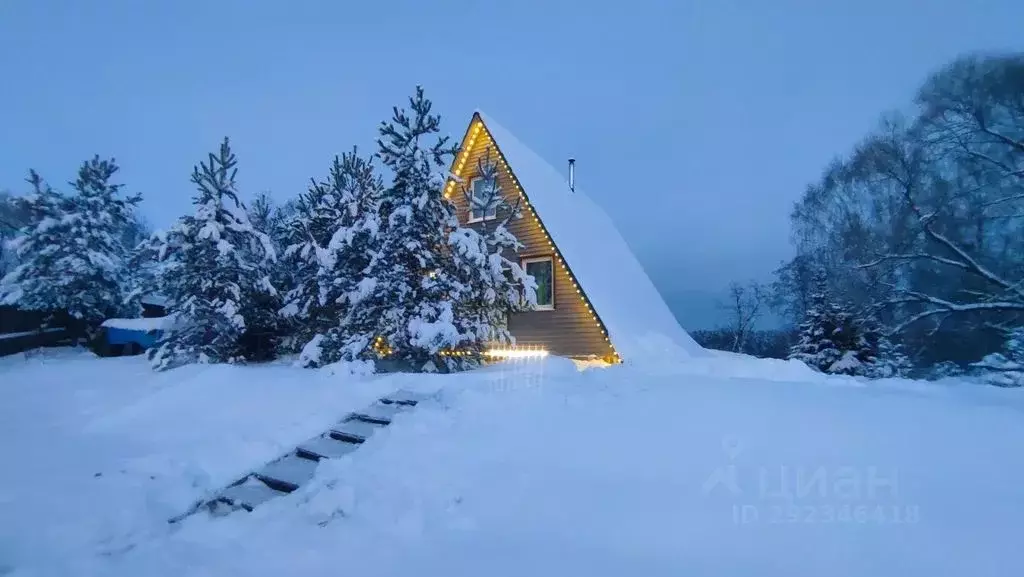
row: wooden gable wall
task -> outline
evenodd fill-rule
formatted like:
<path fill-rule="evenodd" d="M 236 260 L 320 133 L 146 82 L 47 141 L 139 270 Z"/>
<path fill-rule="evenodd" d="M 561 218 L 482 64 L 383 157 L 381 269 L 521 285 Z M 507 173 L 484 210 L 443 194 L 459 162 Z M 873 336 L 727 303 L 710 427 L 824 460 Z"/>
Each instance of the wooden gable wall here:
<path fill-rule="evenodd" d="M 507 228 L 526 246 L 516 255 L 507 255 L 511 258 L 552 257 L 554 275 L 554 309 L 531 311 L 513 314 L 509 322 L 510 331 L 516 339 L 517 346 L 540 346 L 557 355 L 580 358 L 612 358 L 614 351 L 600 325 L 579 292 L 586 287 L 578 287 L 566 267 L 562 266 L 539 221 L 534 217 L 525 200 L 520 200 L 521 217 L 510 222 Z M 519 195 L 511 172 L 516 168 L 504 166 L 494 142 L 484 127 L 474 132 L 472 127 L 483 124 L 475 117 L 462 145 L 468 148 L 468 154 L 460 154 L 453 169 L 464 181 L 466 187 L 479 173 L 479 162 L 486 158 L 499 165 L 498 180 L 503 195 L 513 207 Z M 456 207 L 460 223 L 478 228 L 504 221 L 508 214 L 499 212 L 496 219 L 477 223 L 468 223 L 470 217 L 468 201 L 461 186 L 450 182 L 445 192 Z"/>

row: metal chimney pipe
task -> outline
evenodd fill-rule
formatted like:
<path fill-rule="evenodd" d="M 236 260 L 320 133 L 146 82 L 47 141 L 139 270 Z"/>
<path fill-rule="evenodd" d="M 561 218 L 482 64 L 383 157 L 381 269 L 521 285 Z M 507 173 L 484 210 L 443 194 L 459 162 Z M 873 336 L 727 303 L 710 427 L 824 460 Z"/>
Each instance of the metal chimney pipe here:
<path fill-rule="evenodd" d="M 570 157 L 568 161 L 569 167 L 569 187 L 571 192 L 575 192 L 575 169 L 574 171 L 575 163 L 575 159 Z"/>

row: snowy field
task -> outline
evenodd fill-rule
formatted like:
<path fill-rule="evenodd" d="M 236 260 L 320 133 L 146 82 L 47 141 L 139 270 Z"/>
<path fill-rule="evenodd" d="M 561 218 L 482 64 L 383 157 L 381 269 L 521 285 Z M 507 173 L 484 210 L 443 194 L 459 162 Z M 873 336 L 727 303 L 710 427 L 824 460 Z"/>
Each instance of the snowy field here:
<path fill-rule="evenodd" d="M 315 372 L 282 365 L 258 367 L 193 366 L 159 374 L 152 371 L 144 357 L 98 358 L 90 353 L 68 349 L 46 349 L 0 359 L 0 454 L 4 458 L 0 483 L 0 575 L 14 567 L 56 563 L 79 556 L 110 556 L 142 537 L 167 530 L 167 519 L 185 511 L 194 501 L 245 474 L 256 464 L 267 462 L 320 432 L 346 414 L 391 391 L 386 378 Z M 63 574 L 52 566 L 38 574 Z"/>
<path fill-rule="evenodd" d="M 1024 563 L 1024 393 L 958 382 L 862 381 L 816 375 L 796 364 L 723 355 L 681 362 L 578 371 L 564 360 L 495 366 L 465 375 L 364 377 L 286 367 L 192 367 L 154 375 L 140 358 L 98 359 L 70 351 L 51 351 L 36 359 L 0 358 L 0 443 L 5 461 L 0 496 L 0 574 L 137 576 L 538 575 L 871 577 L 1019 575 Z M 441 394 L 400 417 L 348 457 L 323 463 L 311 484 L 245 513 L 217 519 L 195 516 L 173 529 L 164 522 L 204 493 L 262 464 L 384 392 L 417 386 L 426 390 L 442 385 Z"/>

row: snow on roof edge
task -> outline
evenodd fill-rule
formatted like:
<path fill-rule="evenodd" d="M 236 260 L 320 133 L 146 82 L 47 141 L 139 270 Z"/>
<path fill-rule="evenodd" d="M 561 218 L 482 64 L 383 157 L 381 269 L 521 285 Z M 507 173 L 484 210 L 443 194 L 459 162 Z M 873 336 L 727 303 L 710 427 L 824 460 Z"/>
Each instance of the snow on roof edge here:
<path fill-rule="evenodd" d="M 480 118 L 507 162 L 568 265 L 608 330 L 610 341 L 625 361 L 650 354 L 681 353 L 691 355 L 707 354 L 681 326 L 627 243 L 605 211 L 577 186 L 574 192 L 569 190 L 567 179 L 543 159 L 482 110 L 477 109 L 474 114 Z"/>

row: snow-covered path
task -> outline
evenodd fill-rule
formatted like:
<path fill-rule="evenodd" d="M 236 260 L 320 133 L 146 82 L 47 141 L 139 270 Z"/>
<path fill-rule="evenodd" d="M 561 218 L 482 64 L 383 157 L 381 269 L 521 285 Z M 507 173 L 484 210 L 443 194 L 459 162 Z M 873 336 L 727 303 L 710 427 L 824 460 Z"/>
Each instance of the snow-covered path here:
<path fill-rule="evenodd" d="M 96 509 L 96 525 L 119 527 L 133 549 L 104 557 L 88 551 L 82 542 L 53 532 L 54 520 L 44 514 L 20 517 L 39 535 L 47 531 L 53 562 L 20 565 L 18 575 L 114 575 L 118 576 L 281 575 L 596 575 L 857 576 L 1011 576 L 1024 564 L 1019 538 L 1024 532 L 1024 395 L 1017 391 L 956 384 L 825 379 L 796 365 L 721 356 L 681 363 L 578 372 L 566 361 L 498 366 L 459 376 L 390 376 L 392 388 L 444 383 L 441 398 L 401 415 L 348 457 L 321 463 L 311 484 L 247 513 L 217 519 L 197 517 L 163 534 L 118 521 L 116 511 Z M 165 505 L 191 478 L 184 467 L 176 484 L 170 474 L 159 490 L 137 491 L 131 506 Z M 93 460 L 120 462 L 102 452 L 51 467 L 52 471 L 88 473 Z M 170 403 L 147 398 L 113 414 L 151 415 Z M 201 446 L 173 443 L 183 462 L 208 463 Z M 272 397 L 270 382 L 295 369 L 269 367 L 252 369 Z M 88 525 L 66 513 L 62 519 L 80 529 Z M 196 427 L 213 426 L 203 416 Z M 247 446 L 237 437 L 226 445 Z M 75 514 L 90 512 L 81 502 Z M 238 457 L 251 461 L 259 451 Z"/>
<path fill-rule="evenodd" d="M 0 359 L 0 455 L 3 463 L 0 496 L 0 567 L 57 563 L 68 557 L 123 550 L 144 534 L 165 532 L 167 519 L 184 511 L 191 503 L 324 429 L 348 412 L 389 391 L 387 380 L 309 371 L 286 366 L 242 367 L 220 366 L 191 367 L 155 374 L 142 357 L 100 359 L 86 352 L 64 349 L 34 351 L 29 359 L 19 355 Z"/>

